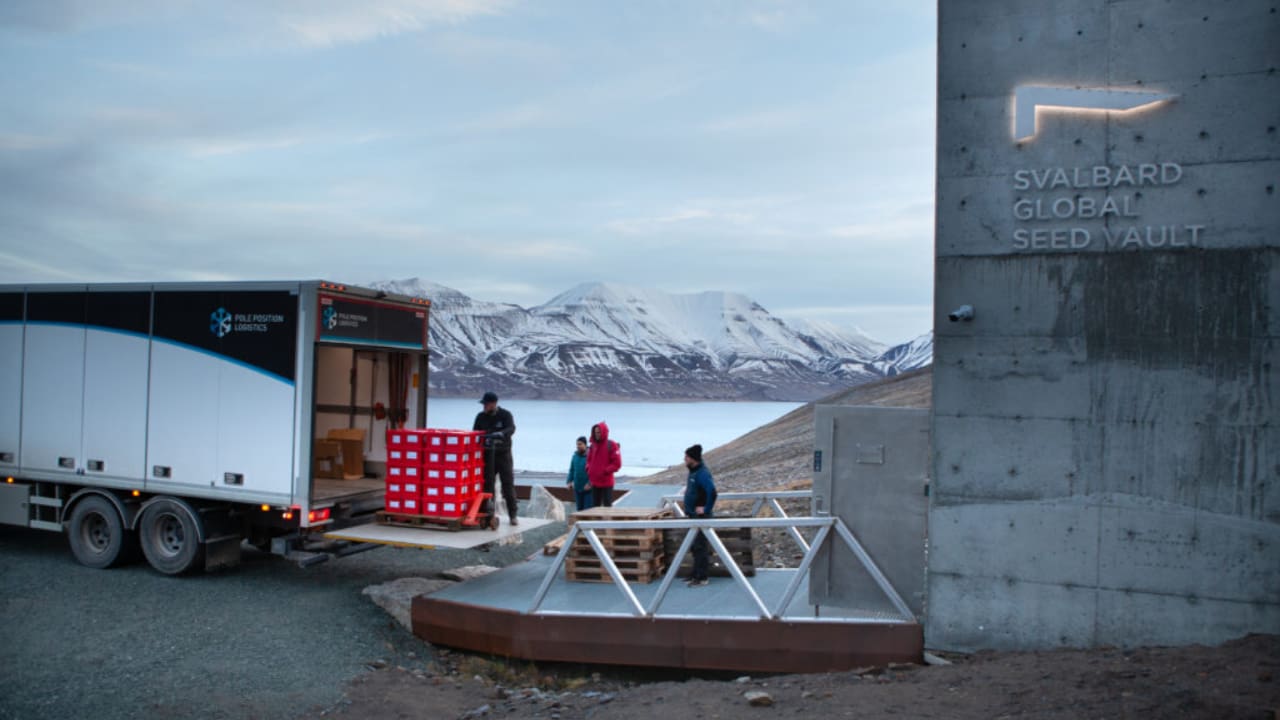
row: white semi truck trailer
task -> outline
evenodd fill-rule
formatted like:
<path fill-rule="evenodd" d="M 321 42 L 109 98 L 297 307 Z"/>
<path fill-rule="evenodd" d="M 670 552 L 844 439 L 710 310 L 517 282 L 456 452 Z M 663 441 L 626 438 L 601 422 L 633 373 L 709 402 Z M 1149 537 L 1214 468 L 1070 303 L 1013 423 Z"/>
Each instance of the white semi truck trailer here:
<path fill-rule="evenodd" d="M 0 523 L 67 533 L 74 556 L 86 566 L 105 568 L 142 555 L 157 571 L 170 574 L 236 565 L 244 542 L 289 555 L 325 531 L 365 519 L 383 506 L 384 464 L 362 458 L 384 458 L 387 423 L 426 426 L 428 301 L 315 280 L 270 282 L 59 285 L 0 285 Z M 351 429 L 364 430 L 359 473 L 334 472 L 332 455 L 318 463 L 316 447 L 335 428 L 347 437 L 345 453 L 353 453 Z"/>

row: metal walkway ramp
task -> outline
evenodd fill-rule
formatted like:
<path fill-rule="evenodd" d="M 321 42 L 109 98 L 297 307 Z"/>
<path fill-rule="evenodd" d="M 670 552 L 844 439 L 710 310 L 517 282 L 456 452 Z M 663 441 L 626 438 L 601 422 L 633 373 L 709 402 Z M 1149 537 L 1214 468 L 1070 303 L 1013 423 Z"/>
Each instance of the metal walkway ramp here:
<path fill-rule="evenodd" d="M 790 518 L 784 517 L 577 522 L 556 557 L 536 556 L 483 577 L 413 600 L 412 615 L 414 634 L 435 644 L 530 660 L 762 672 L 821 672 L 892 662 L 920 662 L 923 652 L 923 631 L 918 621 L 839 518 Z M 684 535 L 663 577 L 650 583 L 628 582 L 610 559 L 597 533 L 645 527 Z M 883 601 L 854 609 L 811 604 L 807 576 L 815 561 L 823 562 L 836 542 L 848 547 L 864 566 L 866 582 L 882 591 Z M 749 578 L 736 564 L 715 532 L 742 527 L 787 529 L 805 552 L 798 568 L 757 570 Z M 694 589 L 676 578 L 680 562 L 690 548 L 695 532 L 703 532 L 731 575 Z M 591 545 L 614 582 L 575 582 L 565 578 L 564 563 L 570 548 L 579 537 Z M 724 500 L 790 495 L 795 493 L 722 494 Z M 652 507 L 652 490 L 630 496 L 640 504 Z M 799 529 L 806 529 L 814 536 L 811 544 L 802 538 Z M 776 498 L 768 499 L 779 514 Z"/>

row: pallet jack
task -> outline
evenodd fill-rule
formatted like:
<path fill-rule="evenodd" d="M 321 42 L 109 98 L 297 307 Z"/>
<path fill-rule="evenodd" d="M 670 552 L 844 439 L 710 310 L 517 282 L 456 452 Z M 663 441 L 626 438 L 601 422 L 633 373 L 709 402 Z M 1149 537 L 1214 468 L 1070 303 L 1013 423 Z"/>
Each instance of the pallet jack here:
<path fill-rule="evenodd" d="M 485 513 L 481 511 L 487 501 L 492 500 L 492 493 L 483 492 L 476 495 L 468 512 L 460 517 L 453 517 L 389 513 L 384 511 L 376 512 L 377 524 L 404 527 L 421 527 L 437 526 L 450 531 L 459 531 L 467 529 L 481 529 L 498 530 L 500 523 L 494 508 Z"/>

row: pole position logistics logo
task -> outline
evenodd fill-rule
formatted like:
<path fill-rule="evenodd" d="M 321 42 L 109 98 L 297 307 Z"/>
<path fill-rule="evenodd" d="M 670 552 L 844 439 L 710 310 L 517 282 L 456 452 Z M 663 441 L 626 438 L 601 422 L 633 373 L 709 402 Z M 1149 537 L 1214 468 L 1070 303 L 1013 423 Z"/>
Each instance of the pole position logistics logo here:
<path fill-rule="evenodd" d="M 231 333 L 232 329 L 232 316 L 224 307 L 220 307 L 211 314 L 210 323 L 210 330 L 217 338 L 222 338 Z"/>
<path fill-rule="evenodd" d="M 323 322 L 325 327 L 330 330 L 336 329 L 338 325 L 338 312 L 334 307 L 329 306 L 324 308 L 322 315 Z"/>

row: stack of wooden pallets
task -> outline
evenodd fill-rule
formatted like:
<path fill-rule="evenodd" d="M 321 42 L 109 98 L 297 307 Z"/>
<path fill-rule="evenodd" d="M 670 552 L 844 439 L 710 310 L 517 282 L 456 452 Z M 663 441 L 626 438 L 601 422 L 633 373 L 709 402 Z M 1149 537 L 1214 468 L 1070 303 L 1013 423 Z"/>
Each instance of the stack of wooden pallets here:
<path fill-rule="evenodd" d="M 660 578 L 666 567 L 662 531 L 654 528 L 596 530 L 596 535 L 626 581 L 648 583 Z M 613 582 L 602 561 L 583 534 L 578 536 L 565 559 L 566 580 L 582 582 Z M 570 524 L 583 521 L 653 520 L 672 517 L 668 509 L 619 508 L 594 508 L 573 513 L 569 520 Z"/>

